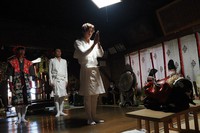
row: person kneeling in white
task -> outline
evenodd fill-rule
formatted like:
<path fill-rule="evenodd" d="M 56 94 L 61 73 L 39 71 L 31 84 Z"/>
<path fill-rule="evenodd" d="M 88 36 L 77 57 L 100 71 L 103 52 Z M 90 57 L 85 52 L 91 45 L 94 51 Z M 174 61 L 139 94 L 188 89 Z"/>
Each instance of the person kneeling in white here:
<path fill-rule="evenodd" d="M 55 117 L 59 117 L 61 115 L 65 116 L 68 115 L 63 112 L 64 106 L 64 100 L 67 95 L 66 86 L 67 88 L 68 79 L 67 62 L 65 59 L 61 58 L 61 51 L 60 49 L 56 49 L 54 50 L 55 54 L 55 58 L 50 59 L 49 66 L 49 82 L 53 89 L 52 93 L 51 94 L 54 98 L 56 110 L 57 110 L 57 113 Z"/>

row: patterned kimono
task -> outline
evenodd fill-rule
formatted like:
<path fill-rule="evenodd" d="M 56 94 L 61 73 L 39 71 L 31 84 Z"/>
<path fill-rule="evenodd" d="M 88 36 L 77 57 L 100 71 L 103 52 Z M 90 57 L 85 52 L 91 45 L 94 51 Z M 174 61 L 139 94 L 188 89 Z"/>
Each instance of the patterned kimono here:
<path fill-rule="evenodd" d="M 15 57 L 9 61 L 8 70 L 8 76 L 12 76 L 13 78 L 13 83 L 14 87 L 13 88 L 15 92 L 15 93 L 12 94 L 12 104 L 15 105 L 29 105 L 31 102 L 31 100 L 29 76 L 33 76 L 34 74 L 34 72 L 32 62 L 24 58 L 25 59 L 21 62 Z"/>

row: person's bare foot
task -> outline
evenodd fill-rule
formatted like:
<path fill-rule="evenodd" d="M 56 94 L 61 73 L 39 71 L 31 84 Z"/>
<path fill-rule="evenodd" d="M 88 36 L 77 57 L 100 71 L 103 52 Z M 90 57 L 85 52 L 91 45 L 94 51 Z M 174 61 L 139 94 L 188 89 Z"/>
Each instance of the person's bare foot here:
<path fill-rule="evenodd" d="M 61 116 L 60 115 L 60 113 L 58 113 L 54 116 L 57 117 Z"/>
<path fill-rule="evenodd" d="M 22 120 L 20 119 L 22 118 L 18 118 L 18 122 L 17 120 L 16 124 L 20 124 Z"/>
<path fill-rule="evenodd" d="M 69 115 L 65 113 L 63 113 L 65 112 L 60 112 L 60 115 L 65 116 Z"/>
<path fill-rule="evenodd" d="M 26 119 L 22 119 L 21 122 L 27 123 L 28 121 Z"/>

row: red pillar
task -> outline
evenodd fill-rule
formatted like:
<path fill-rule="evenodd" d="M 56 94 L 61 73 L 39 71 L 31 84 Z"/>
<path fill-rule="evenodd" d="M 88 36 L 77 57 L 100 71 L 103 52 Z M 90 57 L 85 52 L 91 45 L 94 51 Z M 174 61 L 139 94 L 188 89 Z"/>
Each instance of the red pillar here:
<path fill-rule="evenodd" d="M 182 53 L 181 42 L 180 38 L 178 38 L 178 42 L 179 54 L 180 58 L 181 72 L 183 76 L 185 76 L 184 69 L 183 57 Z"/>

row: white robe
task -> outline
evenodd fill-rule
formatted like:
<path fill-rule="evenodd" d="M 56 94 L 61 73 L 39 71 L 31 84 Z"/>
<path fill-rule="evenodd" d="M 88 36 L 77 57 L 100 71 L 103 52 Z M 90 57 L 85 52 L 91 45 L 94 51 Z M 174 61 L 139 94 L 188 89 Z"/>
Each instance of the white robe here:
<path fill-rule="evenodd" d="M 52 91 L 51 96 L 56 96 L 60 97 L 68 95 L 67 94 L 66 88 L 68 81 L 68 77 L 67 62 L 66 60 L 61 58 L 60 62 L 57 58 L 52 58 L 51 60 L 50 58 L 49 67 L 49 83 L 53 84 L 54 86 L 54 91 Z"/>
<path fill-rule="evenodd" d="M 94 42 L 92 41 L 94 40 L 90 40 L 90 43 L 86 43 L 85 41 L 80 39 L 81 40 L 76 40 L 74 44 L 75 50 L 74 54 L 74 58 L 78 59 L 79 64 L 81 65 L 80 76 L 80 83 L 79 94 L 84 96 L 91 95 L 95 95 L 105 93 L 105 91 L 101 76 L 97 65 L 98 64 L 97 57 L 102 57 L 104 53 L 104 52 L 101 45 L 99 49 L 97 45 L 91 50 L 90 49 Z"/>

